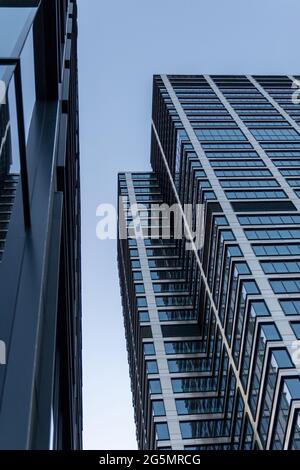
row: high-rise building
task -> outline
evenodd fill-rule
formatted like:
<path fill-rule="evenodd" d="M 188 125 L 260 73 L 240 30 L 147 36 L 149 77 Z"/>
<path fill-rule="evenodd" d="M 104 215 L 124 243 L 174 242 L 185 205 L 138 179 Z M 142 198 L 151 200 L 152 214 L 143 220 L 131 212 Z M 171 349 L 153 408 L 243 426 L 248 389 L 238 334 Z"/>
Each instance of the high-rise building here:
<path fill-rule="evenodd" d="M 0 277 L 0 449 L 78 449 L 82 448 L 81 311 L 79 138 L 77 82 L 77 0 L 0 0 Z"/>
<path fill-rule="evenodd" d="M 138 443 L 141 449 L 233 450 L 244 449 L 300 449 L 300 189 L 300 109 L 293 85 L 296 76 L 154 76 L 151 165 L 153 171 L 145 173 L 120 173 L 118 179 L 120 215 L 118 253 L 120 279 Z M 180 212 L 181 222 L 175 211 L 170 214 L 169 206 Z M 182 224 L 184 236 L 177 236 Z"/>

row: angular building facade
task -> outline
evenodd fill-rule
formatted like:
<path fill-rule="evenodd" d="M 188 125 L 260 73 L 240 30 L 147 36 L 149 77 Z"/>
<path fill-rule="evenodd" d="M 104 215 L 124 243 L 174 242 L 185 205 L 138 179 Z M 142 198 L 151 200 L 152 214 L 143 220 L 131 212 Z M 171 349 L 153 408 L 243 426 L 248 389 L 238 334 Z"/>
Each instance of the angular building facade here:
<path fill-rule="evenodd" d="M 75 0 L 0 0 L 0 255 L 0 339 L 1 343 L 0 374 L 0 449 L 80 449 L 82 445 L 81 295 L 80 258 L 80 184 L 77 61 L 77 6 Z"/>
<path fill-rule="evenodd" d="M 118 248 L 119 271 L 138 444 L 140 449 L 231 450 L 272 449 L 300 449 L 300 188 L 300 106 L 293 98 L 295 76 L 154 76 L 151 164 L 153 172 L 119 174 L 118 183 L 120 213 Z M 180 209 L 185 237 L 177 237 L 177 223 L 166 208 L 175 204 Z M 196 218 L 197 207 L 201 208 L 201 225 Z M 187 218 L 186 207 L 192 207 L 192 216 Z M 190 242 L 195 232 L 200 240 Z"/>

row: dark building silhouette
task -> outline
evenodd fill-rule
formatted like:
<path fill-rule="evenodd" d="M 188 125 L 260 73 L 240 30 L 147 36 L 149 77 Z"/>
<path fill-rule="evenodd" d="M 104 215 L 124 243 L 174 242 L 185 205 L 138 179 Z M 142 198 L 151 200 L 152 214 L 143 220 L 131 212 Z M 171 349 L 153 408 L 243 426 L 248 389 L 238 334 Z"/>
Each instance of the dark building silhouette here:
<path fill-rule="evenodd" d="M 300 449 L 300 353 L 300 106 L 293 101 L 293 82 L 296 77 L 283 76 L 154 76 L 151 165 L 153 172 L 119 174 L 118 183 L 120 214 L 118 253 L 120 280 L 138 443 L 141 449 L 233 450 L 245 449 Z M 165 208 L 151 206 L 179 204 L 186 235 L 195 232 L 201 240 L 190 243 L 189 237 L 176 238 L 178 225 Z M 199 226 L 196 217 L 188 219 L 184 210 L 186 204 L 192 205 L 194 215 L 198 206 L 203 210 Z M 141 203 L 144 209 L 137 214 L 131 207 Z M 133 235 L 142 232 L 144 237 Z"/>
<path fill-rule="evenodd" d="M 75 0 L 0 1 L 0 91 L 5 83 L 6 95 L 0 97 L 0 250 L 0 340 L 6 347 L 6 364 L 0 365 L 0 449 L 81 449 L 82 443 L 81 303 L 80 246 L 80 184 L 77 61 L 77 6 Z"/>

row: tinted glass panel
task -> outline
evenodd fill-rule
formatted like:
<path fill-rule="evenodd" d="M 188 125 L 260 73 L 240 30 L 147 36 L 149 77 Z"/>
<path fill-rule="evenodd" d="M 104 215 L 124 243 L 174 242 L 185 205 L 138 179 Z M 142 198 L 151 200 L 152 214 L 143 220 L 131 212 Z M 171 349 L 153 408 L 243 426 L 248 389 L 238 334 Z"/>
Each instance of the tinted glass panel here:
<path fill-rule="evenodd" d="M 0 7 L 0 57 L 8 57 L 13 55 L 16 44 L 20 36 L 27 21 L 35 8 L 12 8 Z"/>

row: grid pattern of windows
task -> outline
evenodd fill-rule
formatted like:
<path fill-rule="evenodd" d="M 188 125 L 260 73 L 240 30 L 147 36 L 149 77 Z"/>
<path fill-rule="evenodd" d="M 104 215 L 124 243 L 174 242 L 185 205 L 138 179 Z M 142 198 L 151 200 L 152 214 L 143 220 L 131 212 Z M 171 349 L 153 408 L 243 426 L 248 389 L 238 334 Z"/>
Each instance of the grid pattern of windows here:
<path fill-rule="evenodd" d="M 288 280 L 271 280 L 270 283 L 274 292 L 274 293 L 278 294 L 299 293 L 300 291 L 300 279 L 290 279 Z"/>
<path fill-rule="evenodd" d="M 126 176 L 121 187 L 130 199 L 132 193 L 149 208 L 153 200 L 171 205 L 176 201 L 194 208 L 203 203 L 201 242 L 197 251 L 188 248 L 186 239 L 146 239 L 141 243 L 120 243 L 120 256 L 126 266 L 123 275 L 126 332 L 140 448 L 171 448 L 180 435 L 185 449 L 246 449 L 283 448 L 287 441 L 286 430 L 290 433 L 288 447 L 295 448 L 299 445 L 298 406 L 293 417 L 288 415 L 293 405 L 286 391 L 292 389 L 290 381 L 288 388 L 282 389 L 282 377 L 300 374 L 290 345 L 300 337 L 300 217 L 299 213 L 300 181 L 300 134 L 273 105 L 268 96 L 273 97 L 286 112 L 300 121 L 300 105 L 298 111 L 291 102 L 289 77 L 199 76 L 155 76 L 154 81 L 153 125 L 151 161 L 153 172 L 144 179 L 133 174 L 133 189 Z M 197 221 L 194 215 L 185 222 L 196 233 Z M 149 225 L 149 215 L 144 214 L 142 227 Z M 166 399 L 172 401 L 172 407 L 165 407 Z"/>

